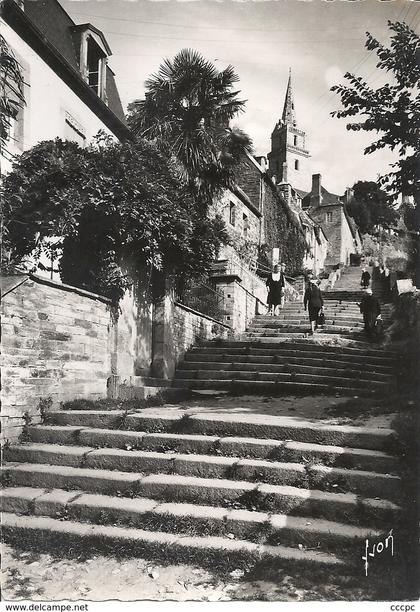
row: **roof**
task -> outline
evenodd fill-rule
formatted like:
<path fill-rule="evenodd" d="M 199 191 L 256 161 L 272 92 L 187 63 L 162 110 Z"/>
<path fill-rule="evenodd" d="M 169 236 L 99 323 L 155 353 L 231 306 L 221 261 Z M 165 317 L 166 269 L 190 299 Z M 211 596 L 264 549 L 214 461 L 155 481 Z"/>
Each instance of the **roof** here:
<path fill-rule="evenodd" d="M 296 118 L 293 95 L 291 73 L 291 69 L 289 69 L 289 75 L 287 88 L 285 98 L 282 116 L 282 121 L 287 124 L 296 125 Z"/>
<path fill-rule="evenodd" d="M 344 207 L 344 209 L 345 215 L 349 225 L 349 226 L 354 239 L 355 238 L 358 232 L 360 235 L 359 229 L 353 217 L 351 217 L 346 209 L 346 207 Z"/>
<path fill-rule="evenodd" d="M 295 188 L 297 187 L 292 187 L 292 188 L 301 199 L 303 200 L 306 195 L 308 195 L 308 192 Z"/>
<path fill-rule="evenodd" d="M 262 213 L 254 204 L 246 193 L 239 186 L 235 184 L 232 188 L 232 192 L 253 212 L 256 216 L 260 218 L 262 217 Z"/>
<path fill-rule="evenodd" d="M 328 192 L 321 184 L 321 198 L 322 196 L 320 207 L 334 205 L 343 205 L 343 202 L 341 200 L 342 196 Z M 305 208 L 310 207 L 310 200 L 312 191 L 304 196 L 302 201 Z"/>
<path fill-rule="evenodd" d="M 341 196 L 328 192 L 325 188 L 321 186 L 321 191 L 322 201 L 321 205 L 327 205 L 341 203 Z"/>
<path fill-rule="evenodd" d="M 24 11 L 12 0 L 5 0 L 2 9 L 4 19 L 35 51 L 75 92 L 107 126 L 117 137 L 128 136 L 129 131 L 126 125 L 125 117 L 112 70 L 107 66 L 106 79 L 107 104 L 92 90 L 82 77 L 78 60 L 79 50 L 76 38 L 78 31 L 80 37 L 80 30 L 57 0 L 44 0 L 37 2 L 30 0 L 24 0 Z M 100 31 L 92 27 L 93 31 L 98 34 Z M 91 24 L 85 24 L 86 28 Z M 101 32 L 101 37 L 105 40 Z"/>

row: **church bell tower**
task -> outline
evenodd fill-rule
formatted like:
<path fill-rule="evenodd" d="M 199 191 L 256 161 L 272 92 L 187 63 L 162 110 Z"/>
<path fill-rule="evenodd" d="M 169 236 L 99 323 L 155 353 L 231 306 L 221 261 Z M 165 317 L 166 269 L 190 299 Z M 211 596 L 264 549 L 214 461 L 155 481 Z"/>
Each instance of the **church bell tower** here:
<path fill-rule="evenodd" d="M 290 68 L 288 82 L 282 116 L 275 126 L 271 136 L 271 150 L 268 155 L 269 165 L 269 173 L 271 177 L 275 178 L 276 183 L 288 183 L 294 188 L 304 191 L 310 191 L 311 174 L 309 166 L 309 153 L 306 147 L 306 133 L 302 130 L 298 128 L 295 109 L 292 82 L 291 70 Z"/>

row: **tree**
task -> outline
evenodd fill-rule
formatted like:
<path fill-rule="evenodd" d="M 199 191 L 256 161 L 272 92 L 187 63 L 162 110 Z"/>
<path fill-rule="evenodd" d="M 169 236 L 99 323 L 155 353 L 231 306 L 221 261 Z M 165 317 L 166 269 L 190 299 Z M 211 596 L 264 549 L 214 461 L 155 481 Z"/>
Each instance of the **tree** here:
<path fill-rule="evenodd" d="M 6 233 L 6 247 L 14 259 L 21 259 L 34 252 L 46 237 L 61 236 L 63 253 L 60 263 L 62 281 L 117 299 L 143 266 L 155 271 L 164 269 L 168 275 L 200 275 L 208 270 L 222 240 L 226 239 L 221 218 L 207 219 L 197 209 L 193 199 L 173 171 L 167 159 L 153 144 L 142 140 L 117 144 L 104 135 L 91 146 L 83 150 L 76 143 L 59 140 L 42 142 L 21 155 L 15 162 L 12 172 L 5 177 L 3 186 L 4 214 Z M 126 267 L 133 270 L 132 278 Z"/>
<path fill-rule="evenodd" d="M 1 148 L 6 152 L 6 144 L 9 138 L 10 128 L 13 120 L 16 116 L 20 108 L 24 106 L 25 102 L 24 95 L 24 83 L 21 68 L 13 53 L 3 36 L 0 34 L 0 138 Z"/>
<path fill-rule="evenodd" d="M 348 130 L 374 132 L 380 136 L 365 149 L 365 155 L 386 147 L 399 154 L 399 160 L 392 165 L 393 170 L 379 178 L 379 185 L 384 188 L 393 200 L 401 194 L 413 197 L 418 209 L 420 196 L 419 169 L 420 156 L 419 151 L 420 140 L 418 127 L 420 123 L 420 100 L 418 94 L 418 87 L 420 79 L 420 38 L 403 22 L 387 22 L 392 34 L 389 48 L 383 45 L 367 32 L 366 48 L 371 51 L 375 51 L 379 59 L 376 67 L 389 73 L 393 82 L 373 90 L 362 78 L 346 72 L 345 77 L 349 82 L 349 86 L 335 85 L 331 89 L 339 94 L 344 110 L 335 111 L 331 115 L 341 118 L 360 116 L 365 117 L 357 122 L 347 124 Z"/>
<path fill-rule="evenodd" d="M 160 147 L 170 151 L 177 164 L 181 174 L 199 204 L 206 207 L 219 190 L 232 185 L 234 178 L 234 168 L 239 162 L 244 150 L 250 150 L 251 144 L 249 137 L 239 130 L 228 128 L 229 121 L 244 108 L 245 102 L 237 97 L 239 92 L 232 89 L 238 78 L 231 65 L 219 72 L 212 63 L 206 60 L 196 51 L 185 49 L 177 54 L 173 60 L 165 59 L 158 71 L 147 80 L 145 99 L 133 102 L 129 107 L 128 122 L 134 133 L 157 143 Z"/>
<path fill-rule="evenodd" d="M 354 196 L 347 206 L 347 210 L 350 216 L 354 218 L 362 233 L 372 233 L 375 226 L 379 225 L 385 228 L 388 228 L 394 225 L 398 217 L 398 212 L 390 205 L 387 193 L 378 186 L 377 183 L 368 181 L 358 181 L 353 187 Z"/>

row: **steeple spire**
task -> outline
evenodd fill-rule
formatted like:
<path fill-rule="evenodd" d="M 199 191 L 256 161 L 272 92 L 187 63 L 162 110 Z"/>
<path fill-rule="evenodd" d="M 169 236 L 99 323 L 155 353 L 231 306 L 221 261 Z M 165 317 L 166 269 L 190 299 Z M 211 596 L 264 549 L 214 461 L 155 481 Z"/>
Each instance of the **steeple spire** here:
<path fill-rule="evenodd" d="M 282 117 L 283 122 L 295 126 L 296 124 L 296 119 L 293 96 L 291 74 L 291 68 L 289 68 L 289 76 L 287 88 L 284 105 Z"/>

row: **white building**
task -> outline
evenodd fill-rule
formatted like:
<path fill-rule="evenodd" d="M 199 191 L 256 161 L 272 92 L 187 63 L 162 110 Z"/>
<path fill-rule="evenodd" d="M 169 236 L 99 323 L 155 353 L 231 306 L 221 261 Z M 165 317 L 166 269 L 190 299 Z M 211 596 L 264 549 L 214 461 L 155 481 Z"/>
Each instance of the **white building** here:
<path fill-rule="evenodd" d="M 111 51 L 102 33 L 89 23 L 76 25 L 57 0 L 34 1 L 30 0 L 3 0 L 1 10 L 1 31 L 3 36 L 22 68 L 25 85 L 24 92 L 26 104 L 18 113 L 13 123 L 7 148 L 10 155 L 16 155 L 40 142 L 58 137 L 75 141 L 84 147 L 101 129 L 121 140 L 128 135 L 124 114 L 112 71 L 107 64 Z M 2 173 L 10 169 L 10 160 L 2 157 Z"/>
<path fill-rule="evenodd" d="M 43 141 L 59 138 L 74 141 L 84 148 L 100 130 L 121 140 L 128 136 L 129 132 L 112 71 L 107 64 L 111 51 L 103 33 L 89 23 L 76 25 L 57 0 L 3 0 L 1 7 L 1 33 L 19 64 L 23 73 L 25 103 L 12 121 L 9 138 L 1 157 L 2 175 L 10 171 L 13 158 Z M 37 262 L 28 262 L 29 269 L 33 263 L 37 273 L 59 280 L 58 272 L 51 257 L 44 252 Z M 52 245 L 58 240 L 50 239 L 42 243 Z M 60 255 L 57 250 L 55 260 Z"/>

